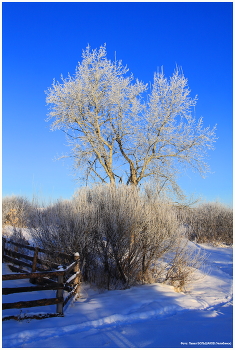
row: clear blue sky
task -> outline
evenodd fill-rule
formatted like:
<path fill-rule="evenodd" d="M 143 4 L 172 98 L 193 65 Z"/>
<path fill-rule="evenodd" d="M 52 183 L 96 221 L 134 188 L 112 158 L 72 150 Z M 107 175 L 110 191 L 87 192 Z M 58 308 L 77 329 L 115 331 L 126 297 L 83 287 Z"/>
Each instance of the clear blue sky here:
<path fill-rule="evenodd" d="M 2 195 L 24 195 L 31 199 L 34 194 L 44 199 L 70 198 L 78 186 L 72 170 L 72 163 L 69 159 L 62 161 L 54 161 L 56 157 L 68 151 L 64 134 L 60 131 L 50 131 L 50 124 L 45 122 L 47 111 L 44 91 L 51 86 L 53 79 L 60 80 L 61 75 L 74 74 L 77 64 L 81 59 L 81 52 L 89 43 L 92 48 L 98 48 L 106 42 L 109 59 L 113 59 L 116 51 L 117 59 L 121 59 L 128 66 L 135 77 L 147 83 L 153 80 L 153 72 L 163 65 L 166 76 L 171 76 L 176 65 L 182 66 L 193 96 L 198 95 L 199 100 L 196 107 L 196 117 L 203 117 L 205 126 L 213 126 L 217 123 L 217 137 L 216 150 L 209 153 L 208 162 L 213 173 L 209 174 L 206 179 L 190 172 L 179 179 L 179 183 L 187 194 L 201 195 L 207 201 L 219 200 L 232 206 L 232 2 L 224 2 L 138 3 L 104 3 L 90 3 L 4 2 L 2 6 L 3 33 L 2 37 L 3 45 L 3 79 L 2 158 Z"/>

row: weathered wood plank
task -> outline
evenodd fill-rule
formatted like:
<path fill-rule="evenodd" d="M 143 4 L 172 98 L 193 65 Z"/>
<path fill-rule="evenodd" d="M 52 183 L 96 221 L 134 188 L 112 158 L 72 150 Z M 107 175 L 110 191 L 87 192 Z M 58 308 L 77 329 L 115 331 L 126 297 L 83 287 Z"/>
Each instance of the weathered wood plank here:
<path fill-rule="evenodd" d="M 24 287 L 8 288 L 2 288 L 2 294 L 5 295 L 17 293 L 28 292 L 46 290 L 53 290 L 62 289 L 64 288 L 64 284 L 54 283 L 52 283 L 47 285 L 33 286 Z"/>
<path fill-rule="evenodd" d="M 16 259 L 11 257 L 7 255 L 4 255 L 4 259 L 10 262 L 19 266 L 25 266 L 31 268 L 32 268 L 32 264 Z"/>
<path fill-rule="evenodd" d="M 8 265 L 11 270 L 11 271 L 16 272 L 25 273 L 29 273 L 29 271 L 22 269 L 13 265 Z"/>
<path fill-rule="evenodd" d="M 45 299 L 26 301 L 22 301 L 11 303 L 4 303 L 2 304 L 2 308 L 3 310 L 7 309 L 11 309 L 18 308 L 16 309 L 23 308 L 39 306 L 44 306 L 56 304 L 61 303 L 63 303 L 63 298 L 51 298 L 49 299 Z"/>
<path fill-rule="evenodd" d="M 17 257 L 32 261 L 32 263 L 34 258 L 33 256 L 29 256 L 24 254 L 13 251 L 5 248 L 5 254 L 4 253 L 3 260 L 5 256 L 5 255 L 9 256 Z M 60 264 L 48 261 L 49 260 L 43 260 L 39 258 L 37 260 L 37 265 L 44 265 L 55 268 L 59 268 L 58 267 Z M 43 268 L 37 267 L 37 270 L 41 271 L 45 271 L 45 268 Z M 30 268 L 32 266 L 31 264 Z"/>
<path fill-rule="evenodd" d="M 52 255 L 56 255 L 70 259 L 72 258 L 72 255 L 66 253 L 60 252 L 56 252 L 58 251 L 51 253 L 51 251 L 50 250 L 46 250 L 42 248 L 37 247 L 33 247 L 29 245 L 25 245 L 17 242 L 15 242 L 9 239 L 7 239 L 4 237 L 3 236 L 3 241 L 4 239 L 6 243 L 12 244 L 19 247 L 34 251 L 37 248 L 39 252 L 52 254 Z"/>
<path fill-rule="evenodd" d="M 80 261 L 74 261 L 72 264 L 65 269 L 65 275 L 66 275 L 73 270 L 78 263 Z"/>
<path fill-rule="evenodd" d="M 55 276 L 64 275 L 64 271 L 51 271 L 47 272 L 39 272 L 29 273 L 15 274 L 3 275 L 2 278 L 3 281 L 8 280 L 26 279 L 35 278 L 48 277 Z"/>
<path fill-rule="evenodd" d="M 65 280 L 65 285 L 70 286 L 72 284 L 78 284 L 78 282 L 76 283 L 74 283 L 74 280 L 80 275 L 80 271 L 77 272 L 73 275 L 66 281 Z"/>
<path fill-rule="evenodd" d="M 16 257 L 23 258 L 27 260 L 33 261 L 33 257 L 31 256 L 30 256 L 20 253 L 10 250 L 6 248 L 5 247 L 5 252 L 4 256 L 5 255 Z"/>
<path fill-rule="evenodd" d="M 11 241 L 13 240 L 6 239 L 6 243 L 9 244 L 11 244 L 21 248 L 24 248 L 32 251 L 36 250 L 34 249 L 36 248 L 29 245 L 25 245 L 17 242 Z"/>

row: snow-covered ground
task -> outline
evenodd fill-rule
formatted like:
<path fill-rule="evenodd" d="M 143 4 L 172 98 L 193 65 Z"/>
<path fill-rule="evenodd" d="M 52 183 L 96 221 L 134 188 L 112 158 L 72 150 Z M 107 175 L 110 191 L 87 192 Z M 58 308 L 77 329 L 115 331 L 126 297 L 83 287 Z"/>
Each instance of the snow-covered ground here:
<path fill-rule="evenodd" d="M 232 348 L 232 247 L 214 247 L 204 244 L 199 246 L 211 255 L 207 259 L 206 275 L 199 270 L 195 276 L 195 280 L 188 291 L 184 293 L 178 293 L 170 286 L 162 284 L 153 284 L 133 287 L 127 290 L 105 291 L 101 292 L 90 288 L 86 284 L 81 287 L 81 298 L 71 303 L 65 311 L 65 316 L 38 320 L 4 321 L 2 327 L 2 346 L 18 348 L 22 347 L 39 348 L 127 348 L 131 347 L 146 348 L 189 348 L 193 347 L 208 348 L 220 347 L 225 348 Z M 55 306 L 17 310 L 3 310 L 3 316 L 20 313 L 42 312 L 55 312 Z M 7 302 L 21 300 L 29 300 L 28 294 L 22 293 L 3 296 L 3 302 Z M 55 296 L 55 291 L 30 292 L 30 300 Z M 4 281 L 3 286 L 19 286 L 28 285 L 28 280 Z M 3 268 L 3 274 L 10 273 L 9 269 L 4 263 Z"/>

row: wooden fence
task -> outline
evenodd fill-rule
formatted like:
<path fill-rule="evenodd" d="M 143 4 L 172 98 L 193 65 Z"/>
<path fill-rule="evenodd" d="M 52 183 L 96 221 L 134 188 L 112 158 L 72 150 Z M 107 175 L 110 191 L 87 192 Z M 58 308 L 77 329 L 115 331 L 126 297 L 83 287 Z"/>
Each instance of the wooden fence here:
<path fill-rule="evenodd" d="M 74 256 L 59 252 L 54 252 L 53 255 L 59 257 L 61 261 L 67 262 L 67 264 L 59 264 L 46 259 L 45 257 L 50 256 L 51 252 L 43 249 L 15 242 L 5 238 L 2 238 L 2 261 L 5 262 L 11 263 L 11 270 L 19 273 L 15 274 L 2 275 L 2 280 L 4 281 L 8 280 L 27 279 L 34 285 L 28 287 L 2 288 L 2 294 L 7 295 L 15 293 L 49 290 L 55 290 L 56 292 L 55 298 L 26 301 L 20 301 L 12 303 L 2 303 L 2 310 L 9 309 L 32 307 L 39 306 L 56 305 L 56 312 L 54 313 L 30 316 L 26 316 L 23 318 L 41 318 L 57 316 L 63 316 L 63 308 L 73 296 L 77 294 L 79 290 L 80 281 L 79 254 L 75 252 Z M 3 320 L 14 319 L 18 319 L 18 316 L 9 316 L 3 318 Z M 64 296 L 64 291 L 69 292 L 65 298 Z M 39 258 L 39 253 L 42 253 L 43 258 Z M 25 251 L 30 251 L 27 255 Z"/>

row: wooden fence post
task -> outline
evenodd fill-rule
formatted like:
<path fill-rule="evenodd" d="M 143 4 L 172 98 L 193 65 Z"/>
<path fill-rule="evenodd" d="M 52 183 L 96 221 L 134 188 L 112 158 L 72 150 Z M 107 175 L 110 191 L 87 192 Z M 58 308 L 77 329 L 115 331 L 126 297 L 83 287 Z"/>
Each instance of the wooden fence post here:
<path fill-rule="evenodd" d="M 64 301 L 62 302 L 57 304 L 56 311 L 58 313 L 63 315 L 63 307 Z M 57 289 L 56 298 L 60 298 L 64 296 L 63 295 L 64 290 L 62 288 L 58 288 L 60 289 Z M 59 284 L 63 284 L 64 282 L 64 275 L 59 275 L 58 278 L 58 282 Z M 59 269 L 62 267 L 60 266 L 57 268 Z"/>
<path fill-rule="evenodd" d="M 37 247 L 36 246 L 34 253 L 34 255 L 32 265 L 32 272 L 31 270 L 32 274 L 34 272 L 36 272 L 37 263 L 38 255 L 39 248 Z M 32 284 L 36 282 L 36 279 L 31 278 L 30 280 L 30 284 L 31 282 Z"/>
<path fill-rule="evenodd" d="M 75 294 L 78 294 L 80 286 L 80 276 L 78 276 L 78 271 L 79 273 L 80 271 L 80 266 L 79 261 L 80 263 L 80 257 L 78 252 L 77 252 L 75 253 L 74 254 L 74 261 L 77 261 L 77 263 L 74 268 L 74 273 L 76 273 L 77 275 L 75 279 L 74 280 L 74 286 L 78 285 L 77 286 L 75 290 Z"/>

